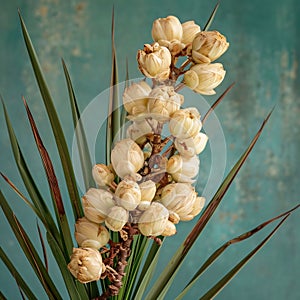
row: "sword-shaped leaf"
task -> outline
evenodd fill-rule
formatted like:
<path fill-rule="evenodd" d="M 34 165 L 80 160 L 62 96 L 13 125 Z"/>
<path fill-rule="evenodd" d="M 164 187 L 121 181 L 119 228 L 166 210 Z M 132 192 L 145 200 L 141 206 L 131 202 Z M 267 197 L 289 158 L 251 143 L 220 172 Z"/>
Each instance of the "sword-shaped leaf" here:
<path fill-rule="evenodd" d="M 261 230 L 266 226 L 275 221 L 290 214 L 294 211 L 300 207 L 300 204 L 286 212 L 283 213 L 262 223 L 256 227 L 249 231 L 230 240 L 225 243 L 214 252 L 204 263 L 199 269 L 188 284 L 186 286 L 182 292 L 176 298 L 176 300 L 179 300 L 183 298 L 185 294 L 189 291 L 206 269 L 225 251 L 229 246 L 243 241 L 249 238 Z"/>
<path fill-rule="evenodd" d="M 14 266 L 14 265 L 1 247 L 0 248 L 0 257 L 1 259 L 8 269 L 13 277 L 14 277 L 18 285 L 23 292 L 24 292 L 28 299 L 37 300 L 37 298 L 26 283 L 23 278 Z M 6 299 L 3 294 L 3 298 L 0 297 L 0 299 L 5 299 Z"/>
<path fill-rule="evenodd" d="M 70 254 L 72 253 L 73 243 L 68 222 L 63 203 L 56 175 L 49 155 L 43 143 L 32 115 L 24 97 L 23 96 L 23 100 L 26 110 L 27 114 L 33 134 L 37 147 L 41 157 L 44 168 L 46 173 L 49 186 L 54 206 L 57 220 L 66 248 L 65 256 L 68 260 Z"/>
<path fill-rule="evenodd" d="M 158 278 L 147 296 L 146 300 L 153 299 L 163 299 L 174 279 L 184 259 L 196 240 L 200 235 L 202 231 L 217 208 L 234 179 L 237 174 L 249 155 L 257 141 L 272 112 L 272 110 L 263 122 L 261 126 L 248 147 L 234 166 L 229 173 L 206 208 L 201 215 L 199 219 L 190 233 L 185 240 L 180 246 L 167 265 L 164 270 Z"/>
<path fill-rule="evenodd" d="M 219 1 L 214 8 L 214 9 L 211 14 L 206 24 L 203 29 L 203 31 L 208 31 L 213 21 L 217 11 L 220 4 Z"/>
<path fill-rule="evenodd" d="M 249 260 L 265 245 L 276 232 L 279 228 L 286 220 L 289 216 L 289 213 L 288 215 L 284 217 L 284 218 L 266 238 L 256 247 L 246 256 L 233 268 L 217 283 L 204 295 L 199 299 L 201 300 L 210 300 L 214 298 L 234 277 Z"/>
<path fill-rule="evenodd" d="M 40 281 L 45 291 L 50 299 L 62 299 L 55 285 L 49 275 L 40 257 L 31 241 L 10 207 L 0 189 L 0 205 L 4 213 L 6 218 L 10 225 L 24 253 Z"/>
<path fill-rule="evenodd" d="M 70 76 L 64 60 L 62 58 L 62 63 L 65 77 L 68 89 L 70 104 L 72 113 L 74 129 L 76 134 L 77 143 L 80 160 L 82 172 L 86 190 L 89 188 L 94 186 L 94 182 L 92 176 L 92 165 L 90 157 L 89 152 L 87 141 L 84 129 L 82 123 L 80 119 L 80 114 L 75 95 Z"/>
<path fill-rule="evenodd" d="M 19 16 L 21 24 L 22 31 L 24 39 L 34 72 L 46 109 L 49 118 L 59 154 L 67 186 L 68 191 L 71 201 L 73 210 L 74 218 L 76 219 L 83 215 L 83 213 L 79 198 L 75 177 L 67 145 L 62 129 L 58 116 L 56 111 L 46 82 L 43 73 L 35 50 L 32 43 L 25 24 L 19 11 Z"/>

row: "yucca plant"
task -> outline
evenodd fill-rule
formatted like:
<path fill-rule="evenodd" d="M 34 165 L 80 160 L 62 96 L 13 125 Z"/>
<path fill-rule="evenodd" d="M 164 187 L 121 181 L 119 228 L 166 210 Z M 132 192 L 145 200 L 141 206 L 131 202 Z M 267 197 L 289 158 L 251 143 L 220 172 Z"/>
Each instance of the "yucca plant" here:
<path fill-rule="evenodd" d="M 207 135 L 200 131 L 202 126 L 233 85 L 229 86 L 201 119 L 197 108 L 183 107 L 184 98 L 179 92 L 186 87 L 200 94 L 211 95 L 226 75 L 222 64 L 213 62 L 225 52 L 229 45 L 223 35 L 209 29 L 217 10 L 217 5 L 202 30 L 192 21 L 181 24 L 177 17 L 172 16 L 154 21 L 152 31 L 154 43 L 145 45 L 143 50 L 139 50 L 137 58 L 140 70 L 145 75 L 145 79 L 130 83 L 127 75 L 121 104 L 113 26 L 112 31 L 112 68 L 108 115 L 106 121 L 105 151 L 107 160 L 93 166 L 89 151 L 87 135 L 77 103 L 70 76 L 66 64 L 62 61 L 72 112 L 77 149 L 84 185 L 87 192 L 82 196 L 79 192 L 69 150 L 43 73 L 24 21 L 20 15 L 21 27 L 32 66 L 51 125 L 49 131 L 53 132 L 66 182 L 58 182 L 55 169 L 25 98 L 23 100 L 32 131 L 45 171 L 52 200 L 53 214 L 48 199 L 43 198 L 26 163 L 26 157 L 21 150 L 3 100 L 3 108 L 14 157 L 30 199 L 4 174 L 0 174 L 21 199 L 31 208 L 38 218 L 37 230 L 43 250 L 43 257 L 35 250 L 35 246 L 10 206 L 9 200 L 0 192 L 1 207 L 26 257 L 49 299 L 63 299 L 62 295 L 49 271 L 47 241 L 61 274 L 70 299 L 167 299 L 167 294 L 186 257 L 221 202 L 225 194 L 252 150 L 271 114 L 268 114 L 247 148 L 227 175 L 215 194 L 203 210 L 205 199 L 199 196 L 193 184 L 199 168 L 198 154 L 204 150 L 207 140 Z M 233 244 L 242 242 L 273 222 L 278 222 L 264 239 L 210 288 L 198 299 L 213 299 L 239 271 L 269 240 L 293 211 L 297 210 L 297 206 L 260 224 L 248 231 L 224 243 L 204 261 L 195 262 L 195 273 L 188 277 L 176 299 L 183 299 L 189 290 L 200 280 L 203 273 Z M 193 219 L 197 220 L 189 233 L 170 259 L 160 276 L 154 278 L 154 272 L 164 240 L 175 234 L 180 222 Z M 0 256 L 17 283 L 22 298 L 37 299 L 35 292 L 20 274 L 4 250 L 0 247 Z M 69 221 L 65 208 L 66 202 L 59 190 L 65 183 L 74 218 Z M 73 238 L 73 219 L 75 220 L 75 242 Z M 7 299 L 1 292 L 0 299 Z M 43 225 L 46 235 L 41 231 Z M 168 134 L 164 131 L 168 126 Z"/>

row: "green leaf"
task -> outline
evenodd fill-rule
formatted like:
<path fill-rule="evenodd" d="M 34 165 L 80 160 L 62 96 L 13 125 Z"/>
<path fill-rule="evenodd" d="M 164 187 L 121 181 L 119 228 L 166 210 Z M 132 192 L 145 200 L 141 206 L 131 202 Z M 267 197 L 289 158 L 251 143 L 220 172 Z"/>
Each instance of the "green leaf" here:
<path fill-rule="evenodd" d="M 140 300 L 143 296 L 148 285 L 154 273 L 158 260 L 160 252 L 161 246 L 163 245 L 158 245 L 157 243 L 153 241 L 152 245 L 145 261 L 135 289 L 133 299 Z"/>
<path fill-rule="evenodd" d="M 90 156 L 86 137 L 82 123 L 80 119 L 80 114 L 75 95 L 70 76 L 64 60 L 62 58 L 62 63 L 65 77 L 68 89 L 69 97 L 73 120 L 74 130 L 76 134 L 77 143 L 80 160 L 82 172 L 86 190 L 89 188 L 94 186 L 94 182 L 92 176 L 92 165 Z M 76 205 L 80 206 L 79 204 Z"/>
<path fill-rule="evenodd" d="M 232 244 L 238 243 L 245 240 L 249 238 L 261 230 L 266 226 L 275 221 L 292 213 L 292 212 L 300 207 L 300 204 L 286 212 L 283 213 L 264 222 L 259 225 L 251 230 L 230 240 L 225 243 L 214 252 L 204 263 L 199 269 L 188 284 L 186 286 L 182 292 L 176 298 L 176 300 L 178 300 L 182 299 L 185 295 L 196 282 L 207 268 Z"/>
<path fill-rule="evenodd" d="M 37 299 L 36 297 L 29 287 L 23 279 L 23 278 L 14 266 L 14 265 L 7 256 L 1 246 L 0 249 L 0 257 L 10 272 L 11 274 L 15 279 L 17 283 L 22 290 L 28 298 L 33 300 Z M 0 299 L 7 299 L 3 296 L 5 298 L 3 298 L 0 297 Z"/>
<path fill-rule="evenodd" d="M 214 8 L 214 9 L 211 14 L 206 24 L 203 29 L 203 31 L 208 31 L 208 30 L 210 27 L 213 21 L 217 11 L 220 4 L 219 1 Z"/>
<path fill-rule="evenodd" d="M 111 72 L 110 91 L 109 106 L 107 122 L 106 145 L 106 161 L 107 165 L 110 164 L 110 156 L 112 145 L 114 139 L 119 140 L 120 138 L 120 125 L 121 117 L 119 96 L 118 85 L 118 71 L 116 55 L 116 51 L 114 39 L 115 30 L 114 29 L 114 11 L 113 9 L 112 18 L 112 31 L 111 35 L 112 47 L 112 67 Z"/>
<path fill-rule="evenodd" d="M 207 119 L 211 113 L 211 112 L 215 110 L 215 109 L 220 103 L 231 89 L 232 89 L 235 84 L 236 83 L 232 83 L 218 98 L 209 109 L 202 119 L 202 124 L 204 124 Z"/>
<path fill-rule="evenodd" d="M 62 130 L 60 122 L 56 111 L 47 85 L 36 53 L 32 43 L 25 24 L 19 11 L 19 16 L 23 35 L 33 69 L 48 115 L 52 128 L 60 158 L 67 186 L 68 191 L 72 205 L 74 217 L 76 219 L 83 215 L 83 211 L 79 200 L 78 202 L 79 197 L 76 182 L 72 165 L 68 150 L 66 141 Z"/>
<path fill-rule="evenodd" d="M 173 281 L 184 259 L 196 240 L 199 236 L 220 203 L 229 187 L 237 174 L 249 155 L 258 139 L 272 112 L 272 110 L 263 122 L 257 133 L 252 140 L 250 144 L 243 154 L 231 170 L 208 205 L 201 215 L 199 219 L 190 233 L 185 240 L 180 246 L 159 277 L 147 296 L 146 299 L 162 299 Z"/>
<path fill-rule="evenodd" d="M 73 244 L 72 237 L 70 231 L 70 229 L 64 207 L 56 175 L 49 155 L 46 149 L 40 136 L 36 125 L 32 115 L 24 97 L 23 96 L 23 100 L 26 110 L 27 114 L 34 137 L 37 147 L 41 157 L 42 161 L 47 177 L 55 211 L 55 212 L 61 233 L 62 238 L 66 247 L 67 253 L 66 251 L 65 255 L 67 259 L 72 252 Z"/>
<path fill-rule="evenodd" d="M 67 263 L 69 262 L 65 260 L 64 254 L 61 250 L 59 246 L 56 242 L 51 236 L 52 235 L 47 234 L 47 240 L 51 248 L 53 253 L 55 253 L 55 258 L 59 267 L 65 283 L 65 285 L 68 291 L 70 298 L 71 299 L 75 299 L 88 300 L 89 298 L 87 294 L 86 290 L 83 284 L 79 283 L 77 284 L 75 283 L 75 279 L 67 268 Z"/>
<path fill-rule="evenodd" d="M 289 216 L 288 214 L 263 241 L 256 247 L 246 256 L 233 268 L 217 283 L 204 295 L 199 299 L 202 300 L 208 300 L 212 299 L 226 286 L 241 269 L 261 248 L 265 245 L 276 232 L 279 228 L 286 220 Z"/>
<path fill-rule="evenodd" d="M 5 116 L 6 123 L 11 144 L 16 164 L 25 186 L 32 201 L 34 206 L 39 213 L 37 216 L 39 217 L 47 229 L 55 238 L 62 247 L 62 241 L 58 230 L 54 221 L 47 205 L 41 195 L 34 181 L 28 168 L 12 127 L 3 99 L 1 98 L 2 103 Z M 22 194 L 21 199 L 26 199 Z M 18 194 L 21 195 L 21 194 L 18 190 Z"/>
<path fill-rule="evenodd" d="M 43 263 L 28 236 L 14 214 L 0 189 L 0 204 L 3 211 L 23 251 L 36 274 L 50 299 L 56 299 L 54 300 L 62 299 L 47 271 L 43 264 Z"/>
<path fill-rule="evenodd" d="M 49 271 L 48 266 L 48 262 L 47 253 L 44 241 L 40 227 L 37 221 L 37 226 L 39 237 L 41 243 L 43 254 L 45 266 L 46 270 Z"/>

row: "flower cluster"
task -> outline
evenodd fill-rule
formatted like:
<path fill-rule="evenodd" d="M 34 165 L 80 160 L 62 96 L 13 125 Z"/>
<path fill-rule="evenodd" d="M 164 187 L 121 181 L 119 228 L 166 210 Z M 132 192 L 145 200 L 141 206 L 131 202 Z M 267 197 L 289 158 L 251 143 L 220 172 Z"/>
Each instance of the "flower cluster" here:
<path fill-rule="evenodd" d="M 152 81 L 151 85 L 147 80 L 132 83 L 123 92 L 123 102 L 130 124 L 127 128 L 127 137 L 115 143 L 111 151 L 110 165 L 96 164 L 91 171 L 98 188 L 90 188 L 82 198 L 85 217 L 77 220 L 75 228 L 75 237 L 80 248 L 74 250 L 68 269 L 82 282 L 97 280 L 108 267 L 104 267 L 100 256 L 94 253 L 105 246 L 111 241 L 109 231 L 119 232 L 121 237 L 128 234 L 127 229 L 134 228 L 134 234 L 141 234 L 148 237 L 169 236 L 176 234 L 176 225 L 181 221 L 189 221 L 199 214 L 206 200 L 196 192 L 193 184 L 199 172 L 200 161 L 198 156 L 205 148 L 208 138 L 201 130 L 202 124 L 199 111 L 194 107 L 183 108 L 184 96 L 178 93 L 179 86 L 184 84 L 196 92 L 209 95 L 215 93 L 213 89 L 221 83 L 225 75 L 222 64 L 213 62 L 225 52 L 229 45 L 223 35 L 215 31 L 201 31 L 199 26 L 192 21 L 181 24 L 177 17 L 171 16 L 154 21 L 152 30 L 153 44 L 144 44 L 144 49 L 138 51 L 137 58 L 139 68 L 144 75 Z M 179 67 L 175 67 L 180 56 L 184 56 L 188 59 Z M 96 263 L 91 264 L 91 271 L 88 271 L 91 257 L 96 256 Z M 176 86 L 176 82 L 182 74 L 182 82 Z M 115 246 L 110 244 L 111 249 Z"/>

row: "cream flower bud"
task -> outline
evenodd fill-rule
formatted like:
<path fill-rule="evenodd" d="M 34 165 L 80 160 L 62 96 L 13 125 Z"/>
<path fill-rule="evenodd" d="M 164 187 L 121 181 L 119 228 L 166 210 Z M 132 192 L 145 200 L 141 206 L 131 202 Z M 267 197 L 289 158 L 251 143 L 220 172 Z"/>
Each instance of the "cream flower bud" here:
<path fill-rule="evenodd" d="M 181 156 L 186 157 L 192 157 L 201 153 L 204 149 L 207 143 L 208 139 L 207 135 L 201 132 L 200 132 L 194 136 L 189 138 L 183 139 L 176 138 L 174 142 L 174 144 Z"/>
<path fill-rule="evenodd" d="M 141 191 L 139 185 L 134 181 L 127 179 L 123 179 L 118 185 L 115 192 L 115 199 L 118 205 L 123 207 L 124 208 L 129 211 L 134 210 L 139 204 L 141 200 Z"/>
<path fill-rule="evenodd" d="M 190 72 L 194 72 L 197 74 L 198 78 L 198 85 L 195 87 L 193 87 L 193 90 L 198 93 L 206 95 L 211 95 L 215 94 L 214 88 L 216 88 L 223 80 L 225 76 L 226 72 L 223 67 L 224 66 L 220 63 L 216 63 L 212 64 L 197 64 L 191 67 L 191 69 L 186 73 Z M 187 85 L 192 88 L 189 84 L 190 83 L 186 82 Z M 184 80 L 185 82 L 185 77 Z"/>
<path fill-rule="evenodd" d="M 131 115 L 136 115 L 144 113 L 147 111 L 147 97 L 151 91 L 151 87 L 144 81 L 139 81 L 141 82 L 131 84 L 130 86 L 126 88 L 123 94 L 123 102 L 125 110 Z"/>
<path fill-rule="evenodd" d="M 190 184 L 184 183 L 173 183 L 165 186 L 162 190 L 160 202 L 170 211 L 170 216 L 174 211 L 180 218 L 180 220 L 186 220 L 187 217 L 190 216 L 193 210 L 195 201 L 197 194 L 194 189 Z"/>
<path fill-rule="evenodd" d="M 110 230 L 114 231 L 118 231 L 122 230 L 123 226 L 128 222 L 129 214 L 129 213 L 127 210 L 120 206 L 117 206 L 113 207 L 105 220 L 105 224 Z"/>
<path fill-rule="evenodd" d="M 185 72 L 183 80 L 184 84 L 188 87 L 193 90 L 199 85 L 199 78 L 196 72 L 192 70 L 189 70 Z"/>
<path fill-rule="evenodd" d="M 188 21 L 182 24 L 183 33 L 182 38 L 182 43 L 187 44 L 188 44 L 192 43 L 196 35 L 196 34 L 200 32 L 200 26 L 194 23 L 196 22 L 193 21 Z"/>
<path fill-rule="evenodd" d="M 149 95 L 148 105 L 148 109 L 151 114 L 156 114 L 160 116 L 167 117 L 167 118 L 176 111 L 180 109 L 180 105 L 184 102 L 184 97 L 180 94 L 176 93 L 173 86 L 159 86 L 155 88 L 154 88 L 150 94 Z"/>
<path fill-rule="evenodd" d="M 138 227 L 141 233 L 146 236 L 156 236 L 161 235 L 164 231 L 167 225 L 169 214 L 168 210 L 162 204 L 157 202 L 153 202 L 148 209 L 146 209 L 140 217 L 138 223 Z"/>
<path fill-rule="evenodd" d="M 92 175 L 94 180 L 98 186 L 109 186 L 114 180 L 115 176 L 110 167 L 103 164 L 95 164 L 92 170 Z"/>
<path fill-rule="evenodd" d="M 170 41 L 175 39 L 181 41 L 182 36 L 183 32 L 181 24 L 178 18 L 174 16 L 167 16 L 169 17 L 156 19 L 153 23 L 152 30 L 152 37 L 154 41 L 165 40 Z"/>
<path fill-rule="evenodd" d="M 141 199 L 144 201 L 152 201 L 155 195 L 156 191 L 156 187 L 155 182 L 151 181 L 153 180 L 147 180 L 149 181 L 145 181 L 139 184 L 140 189 L 141 193 Z"/>
<path fill-rule="evenodd" d="M 109 233 L 107 229 L 103 226 L 92 222 L 87 219 L 87 218 L 84 217 L 77 220 L 75 226 L 75 238 L 79 246 L 83 247 L 99 249 L 100 248 L 107 244 L 109 240 Z"/>
<path fill-rule="evenodd" d="M 157 128 L 158 122 L 156 119 L 152 118 L 146 118 L 148 119 L 143 119 L 134 121 L 127 129 L 127 137 L 133 140 L 138 144 L 143 144 L 146 140 L 146 135 L 150 133 L 154 133 L 152 132 Z"/>
<path fill-rule="evenodd" d="M 99 251 L 91 248 L 73 248 L 73 253 L 71 257 L 71 260 L 68 265 L 68 268 L 72 275 L 76 278 L 82 283 L 87 283 L 93 281 L 99 280 L 104 266 L 101 255 L 100 255 Z"/>
<path fill-rule="evenodd" d="M 165 47 L 161 46 L 157 43 L 154 43 L 152 46 L 146 43 L 143 50 L 138 50 L 137 58 L 140 71 L 147 77 L 152 78 L 159 80 L 163 80 L 168 79 L 170 72 L 171 58 L 171 54 L 169 50 Z"/>
<path fill-rule="evenodd" d="M 177 231 L 176 228 L 175 224 L 168 220 L 167 223 L 165 230 L 163 231 L 161 235 L 164 236 L 171 236 L 175 234 L 176 234 Z"/>
<path fill-rule="evenodd" d="M 209 63 L 215 60 L 221 56 L 225 52 L 229 46 L 229 44 L 226 40 L 226 37 L 216 31 L 203 31 L 198 33 L 195 37 L 193 41 L 192 48 L 192 56 L 193 60 L 197 63 Z"/>
<path fill-rule="evenodd" d="M 193 208 L 190 214 L 194 216 L 198 215 L 201 211 L 203 208 L 205 204 L 205 198 L 203 197 L 196 197 L 193 207 Z"/>
<path fill-rule="evenodd" d="M 199 111 L 195 108 L 192 107 L 190 108 L 181 109 L 172 114 L 169 124 L 169 129 L 172 135 L 178 138 L 185 139 L 185 138 L 189 138 L 194 136 L 201 130 L 202 126 L 202 124 L 200 120 L 200 115 Z"/>
<path fill-rule="evenodd" d="M 89 219 L 91 221 L 97 223 L 102 223 L 108 214 L 108 213 L 113 206 L 115 206 L 115 202 L 113 200 L 113 196 L 110 192 L 100 189 L 90 188 L 82 198 L 83 205 L 85 217 Z"/>
<path fill-rule="evenodd" d="M 183 157 L 180 155 L 173 155 L 168 161 L 167 168 L 167 172 L 172 175 L 173 179 L 177 182 L 189 183 L 193 183 L 195 181 L 191 178 L 193 178 L 198 174 L 199 170 L 200 161 L 198 157 L 199 156 L 187 157 Z"/>
<path fill-rule="evenodd" d="M 111 159 L 112 165 L 115 171 L 119 177 L 123 178 L 128 175 L 134 176 L 137 171 L 141 169 L 144 163 L 144 157 L 143 152 L 137 144 L 133 140 L 129 139 L 125 139 L 116 143 L 114 147 L 111 152 Z"/>

